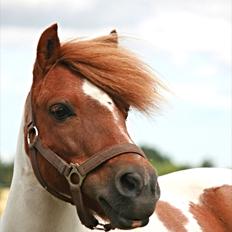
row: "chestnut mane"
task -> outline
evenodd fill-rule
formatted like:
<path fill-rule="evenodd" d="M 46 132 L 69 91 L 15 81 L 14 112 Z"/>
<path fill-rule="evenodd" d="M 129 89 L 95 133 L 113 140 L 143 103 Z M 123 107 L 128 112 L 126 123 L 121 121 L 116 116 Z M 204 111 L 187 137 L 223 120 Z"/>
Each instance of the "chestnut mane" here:
<path fill-rule="evenodd" d="M 160 98 L 157 89 L 160 84 L 157 79 L 147 66 L 132 53 L 117 44 L 117 34 L 114 32 L 107 36 L 104 36 L 89 40 L 73 40 L 62 44 L 60 48 L 58 60 L 72 69 L 76 71 L 93 83 L 102 89 L 114 98 L 119 100 L 124 104 L 137 108 L 138 110 L 147 112 L 157 106 Z"/>

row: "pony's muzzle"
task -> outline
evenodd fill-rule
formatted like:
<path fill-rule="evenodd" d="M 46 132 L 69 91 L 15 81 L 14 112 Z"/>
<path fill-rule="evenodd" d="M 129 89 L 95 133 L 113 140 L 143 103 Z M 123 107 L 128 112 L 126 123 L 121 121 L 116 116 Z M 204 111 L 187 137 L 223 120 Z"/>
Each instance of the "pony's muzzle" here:
<path fill-rule="evenodd" d="M 148 166 L 148 170 L 139 164 L 135 164 L 131 165 L 124 165 L 115 168 L 115 174 L 113 178 L 112 182 L 108 190 L 108 195 L 104 194 L 100 196 L 99 202 L 101 206 L 111 222 L 114 227 L 124 229 L 128 229 L 143 226 L 147 224 L 149 220 L 149 218 L 153 213 L 155 209 L 156 203 L 160 197 L 160 193 L 159 186 L 157 180 L 157 176 L 153 168 Z"/>

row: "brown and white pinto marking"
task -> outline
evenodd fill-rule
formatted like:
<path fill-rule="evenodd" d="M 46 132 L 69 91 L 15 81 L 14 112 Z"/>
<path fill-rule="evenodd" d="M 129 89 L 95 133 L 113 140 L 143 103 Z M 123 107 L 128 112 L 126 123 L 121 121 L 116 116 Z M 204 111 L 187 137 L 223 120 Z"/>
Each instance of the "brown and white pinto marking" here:
<path fill-rule="evenodd" d="M 129 107 L 134 107 L 143 111 L 147 111 L 156 104 L 159 97 L 156 90 L 159 83 L 142 63 L 131 54 L 117 44 L 117 35 L 114 30 L 110 35 L 91 40 L 81 41 L 76 41 L 60 44 L 57 34 L 57 26 L 53 25 L 43 33 L 38 44 L 37 57 L 34 68 L 31 94 L 39 136 L 44 146 L 50 148 L 68 162 L 81 163 L 97 152 L 112 145 L 132 142 L 127 132 L 125 122 Z M 157 205 L 156 213 L 151 216 L 155 209 L 156 202 L 159 197 L 159 190 L 156 173 L 148 161 L 139 155 L 131 154 L 124 154 L 113 158 L 91 172 L 84 181 L 82 188 L 86 210 L 111 222 L 116 228 L 127 229 L 137 228 L 134 231 L 203 231 L 207 226 L 202 221 L 203 216 L 198 216 L 203 206 L 198 204 L 198 197 L 205 188 L 230 183 L 231 171 L 222 169 L 202 170 L 192 170 L 164 176 L 159 179 L 162 191 L 161 201 Z M 30 160 L 31 156 L 26 139 L 25 124 L 28 120 L 29 101 L 27 100 L 25 108 L 25 114 L 20 131 L 12 184 L 7 206 L 1 222 L 1 232 L 24 232 L 35 231 L 67 232 L 76 231 L 81 232 L 90 231 L 81 224 L 76 215 L 75 208 L 69 204 L 54 197 L 41 187 L 34 175 Z M 41 175 L 51 187 L 64 194 L 71 195 L 66 181 L 42 156 L 38 155 L 39 164 Z M 220 226 L 229 225 L 226 218 Z M 150 216 L 150 222 L 146 227 L 136 228 L 147 224 Z M 215 174 L 219 179 L 212 178 Z"/>
<path fill-rule="evenodd" d="M 206 189 L 202 195 L 201 195 L 199 204 L 191 203 L 190 207 L 190 211 L 194 216 L 194 217 L 198 222 L 205 232 L 215 231 L 220 232 L 228 231 L 232 231 L 232 219 L 231 221 L 232 215 L 232 187 L 228 185 L 222 185 L 224 186 Z"/>
<path fill-rule="evenodd" d="M 232 170 L 219 168 L 196 168 L 173 173 L 159 177 L 159 182 L 161 190 L 161 197 L 156 206 L 155 216 L 155 220 L 150 220 L 149 226 L 154 227 L 157 231 L 184 232 L 190 231 L 193 232 L 208 232 L 212 231 L 219 232 L 223 231 L 226 232 L 232 231 L 231 219 L 232 213 Z"/>

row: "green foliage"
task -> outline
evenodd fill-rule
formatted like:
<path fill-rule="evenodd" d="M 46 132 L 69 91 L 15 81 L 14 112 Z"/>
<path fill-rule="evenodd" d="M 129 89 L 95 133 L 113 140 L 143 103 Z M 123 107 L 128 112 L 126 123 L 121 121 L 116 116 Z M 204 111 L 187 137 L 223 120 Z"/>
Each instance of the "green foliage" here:
<path fill-rule="evenodd" d="M 13 174 L 13 163 L 3 163 L 1 160 L 0 162 L 0 187 L 8 187 L 10 186 Z"/>
<path fill-rule="evenodd" d="M 153 148 L 147 147 L 148 146 L 143 146 L 141 147 L 144 152 L 145 153 L 152 164 L 158 172 L 159 175 L 163 175 L 168 173 L 185 169 L 191 168 L 190 166 L 186 165 L 180 165 L 174 164 L 172 160 L 167 156 L 163 154 L 159 151 Z"/>

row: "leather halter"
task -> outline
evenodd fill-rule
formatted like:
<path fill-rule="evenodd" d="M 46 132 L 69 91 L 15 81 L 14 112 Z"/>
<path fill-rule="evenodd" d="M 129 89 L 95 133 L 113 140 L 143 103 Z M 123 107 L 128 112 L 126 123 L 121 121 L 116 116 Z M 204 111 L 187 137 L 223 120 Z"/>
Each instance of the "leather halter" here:
<path fill-rule="evenodd" d="M 41 141 L 38 129 L 36 126 L 35 116 L 33 108 L 32 95 L 30 92 L 28 97 L 29 103 L 29 112 L 28 119 L 26 123 L 27 139 L 27 143 L 30 150 L 31 160 L 32 165 L 34 173 L 36 177 L 42 186 L 50 193 L 54 196 L 62 200 L 70 203 L 76 206 L 77 213 L 82 223 L 87 227 L 91 229 L 97 229 L 101 230 L 108 231 L 115 228 L 110 224 L 103 224 L 99 223 L 91 213 L 86 208 L 83 201 L 81 187 L 84 180 L 87 175 L 96 168 L 105 162 L 117 156 L 127 153 L 136 154 L 146 158 L 146 157 L 142 150 L 137 147 L 136 145 L 128 143 L 124 144 L 118 144 L 111 147 L 105 149 L 90 156 L 87 160 L 80 164 L 76 163 L 68 163 L 63 159 L 56 153 L 47 147 L 44 147 Z M 62 176 L 66 179 L 70 189 L 71 196 L 68 196 L 60 192 L 48 185 L 44 179 L 41 174 L 37 156 L 42 155 L 59 173 Z"/>

